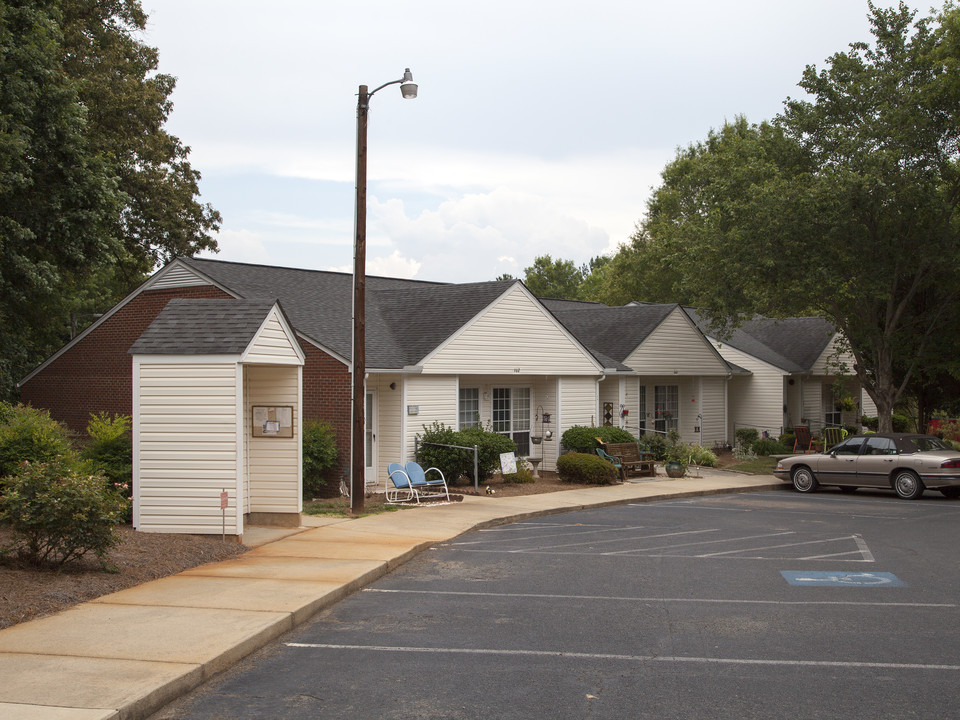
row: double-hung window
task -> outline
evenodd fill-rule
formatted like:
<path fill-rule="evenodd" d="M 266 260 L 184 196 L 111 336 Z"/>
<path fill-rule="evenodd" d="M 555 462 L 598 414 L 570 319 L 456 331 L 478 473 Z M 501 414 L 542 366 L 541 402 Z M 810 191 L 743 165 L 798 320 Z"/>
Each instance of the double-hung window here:
<path fill-rule="evenodd" d="M 479 388 L 460 388 L 459 393 L 458 421 L 459 429 L 478 427 L 480 423 Z"/>
<path fill-rule="evenodd" d="M 679 388 L 676 384 L 668 386 L 655 386 L 655 429 L 659 432 L 664 433 L 674 430 L 678 430 Z"/>
<path fill-rule="evenodd" d="M 527 456 L 530 452 L 531 406 L 531 397 L 530 388 L 493 388 L 493 406 L 492 411 L 493 431 L 508 436 L 516 443 L 518 456 Z"/>

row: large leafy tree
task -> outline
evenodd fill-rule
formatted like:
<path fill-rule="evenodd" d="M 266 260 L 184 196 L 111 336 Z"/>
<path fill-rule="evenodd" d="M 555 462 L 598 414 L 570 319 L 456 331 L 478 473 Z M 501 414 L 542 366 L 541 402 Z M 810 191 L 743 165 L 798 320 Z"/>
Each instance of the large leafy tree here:
<path fill-rule="evenodd" d="M 136 285 L 159 261 L 217 247 L 211 234 L 219 227 L 219 214 L 198 200 L 199 174 L 188 164 L 188 148 L 163 129 L 172 107 L 173 78 L 157 73 L 157 53 L 138 39 L 147 21 L 138 0 L 20 0 L 0 2 L 0 396 L 8 394 L 17 378 L 71 336 L 79 318 L 103 311 Z"/>
<path fill-rule="evenodd" d="M 778 316 L 813 310 L 834 322 L 846 337 L 856 361 L 853 369 L 880 410 L 880 428 L 890 430 L 892 409 L 921 370 L 936 359 L 941 369 L 945 352 L 957 374 L 957 340 L 942 331 L 955 326 L 960 287 L 957 279 L 960 268 L 960 87 L 960 11 L 949 1 L 939 13 L 920 19 L 903 4 L 891 10 L 869 6 L 874 43 L 858 43 L 830 58 L 825 69 L 807 67 L 800 84 L 809 97 L 786 102 L 784 111 L 772 124 L 750 125 L 741 118 L 681 152 L 663 173 L 663 185 L 654 193 L 639 232 L 679 276 L 677 285 L 695 304 L 711 309 L 719 323 L 758 312 Z"/>

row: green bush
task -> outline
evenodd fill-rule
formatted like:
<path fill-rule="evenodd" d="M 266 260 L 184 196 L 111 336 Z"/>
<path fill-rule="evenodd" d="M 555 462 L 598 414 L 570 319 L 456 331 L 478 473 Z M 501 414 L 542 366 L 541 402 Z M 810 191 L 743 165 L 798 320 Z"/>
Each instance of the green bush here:
<path fill-rule="evenodd" d="M 81 452 L 81 457 L 90 462 L 94 469 L 102 473 L 111 484 L 131 484 L 132 478 L 132 453 L 131 416 L 119 415 L 112 417 L 106 411 L 92 416 L 86 430 L 89 439 Z"/>
<path fill-rule="evenodd" d="M 784 431 L 780 436 L 779 439 L 780 444 L 784 446 L 787 452 L 792 452 L 795 445 L 796 438 L 792 429 Z"/>
<path fill-rule="evenodd" d="M 107 483 L 101 474 L 82 474 L 61 459 L 46 463 L 23 463 L 9 476 L 0 481 L 0 523 L 7 525 L 13 530 L 13 543 L 4 551 L 14 552 L 32 564 L 59 567 L 92 551 L 103 562 L 107 552 L 120 541 L 113 528 L 128 510 L 129 500 Z"/>
<path fill-rule="evenodd" d="M 767 456 L 784 454 L 788 454 L 792 452 L 793 442 L 788 448 L 780 441 L 769 438 L 760 439 L 753 443 L 752 450 L 759 456 Z"/>
<path fill-rule="evenodd" d="M 509 484 L 517 484 L 534 483 L 536 480 L 528 463 L 521 458 L 517 458 L 517 472 L 503 475 L 503 482 Z"/>
<path fill-rule="evenodd" d="M 892 426 L 894 432 L 911 432 L 912 421 L 909 417 L 894 413 L 892 416 Z M 861 416 L 861 423 L 869 430 L 877 433 L 879 426 L 879 419 L 875 416 Z"/>
<path fill-rule="evenodd" d="M 589 427 L 583 426 L 573 426 L 562 434 L 561 443 L 569 452 L 594 454 L 597 447 L 596 437 L 600 438 L 606 443 L 637 442 L 636 438 L 628 432 L 620 428 L 612 426 Z"/>
<path fill-rule="evenodd" d="M 744 427 L 736 429 L 735 434 L 736 443 L 745 449 L 752 449 L 754 444 L 760 439 L 759 431 L 755 428 L 747 427 Z"/>
<path fill-rule="evenodd" d="M 328 474 L 336 469 L 338 458 L 335 429 L 333 425 L 324 421 L 313 420 L 304 422 L 302 437 L 302 453 L 303 497 L 308 500 L 319 496 L 326 485 Z"/>
<path fill-rule="evenodd" d="M 651 453 L 654 460 L 660 462 L 666 459 L 668 444 L 667 438 L 661 434 L 649 434 L 643 436 L 643 442 L 646 447 Z"/>
<path fill-rule="evenodd" d="M 417 452 L 417 461 L 425 467 L 438 467 L 450 484 L 456 483 L 462 476 L 468 478 L 470 482 L 474 481 L 474 459 L 473 446 L 478 446 L 478 462 L 479 482 L 486 480 L 496 472 L 500 464 L 500 454 L 517 451 L 516 445 L 509 437 L 478 427 L 469 428 L 458 431 L 435 421 L 431 426 L 423 426 L 424 433 L 420 440 Z M 437 446 L 440 445 L 452 445 L 471 449 L 462 449 Z"/>
<path fill-rule="evenodd" d="M 557 459 L 557 471 L 561 482 L 606 485 L 619 483 L 619 476 L 615 467 L 608 461 L 594 454 L 584 453 L 566 453 Z"/>
<path fill-rule="evenodd" d="M 11 475 L 23 461 L 44 462 L 62 458 L 72 461 L 75 457 L 67 429 L 52 419 L 47 411 L 35 409 L 29 406 L 0 403 L 0 477 Z"/>

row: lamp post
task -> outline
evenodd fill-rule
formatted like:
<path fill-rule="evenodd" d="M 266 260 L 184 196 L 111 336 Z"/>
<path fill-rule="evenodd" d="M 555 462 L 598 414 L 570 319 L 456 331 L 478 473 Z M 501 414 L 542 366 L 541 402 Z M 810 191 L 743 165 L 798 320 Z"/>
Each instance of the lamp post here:
<path fill-rule="evenodd" d="M 404 99 L 416 99 L 418 86 L 414 83 L 410 69 L 406 68 L 402 78 L 388 82 L 369 92 L 366 85 L 359 85 L 357 112 L 357 144 L 354 269 L 353 278 L 352 415 L 351 448 L 351 481 L 350 485 L 351 513 L 362 512 L 364 507 L 365 473 L 365 299 L 366 192 L 367 174 L 367 122 L 370 98 L 381 89 L 390 85 L 399 84 Z"/>

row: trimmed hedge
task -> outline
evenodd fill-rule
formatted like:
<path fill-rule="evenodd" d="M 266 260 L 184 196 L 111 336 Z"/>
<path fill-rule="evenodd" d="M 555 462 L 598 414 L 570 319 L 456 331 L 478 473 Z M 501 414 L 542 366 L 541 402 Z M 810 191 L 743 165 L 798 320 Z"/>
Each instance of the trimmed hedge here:
<path fill-rule="evenodd" d="M 638 442 L 636 438 L 628 432 L 620 428 L 612 426 L 589 427 L 583 426 L 573 426 L 565 431 L 560 439 L 562 444 L 569 452 L 594 454 L 597 447 L 596 437 L 600 437 L 606 443 Z"/>
<path fill-rule="evenodd" d="M 595 454 L 585 453 L 566 453 L 557 459 L 557 470 L 559 479 L 563 482 L 606 485 L 619 483 L 619 477 L 616 469 L 611 463 Z"/>

